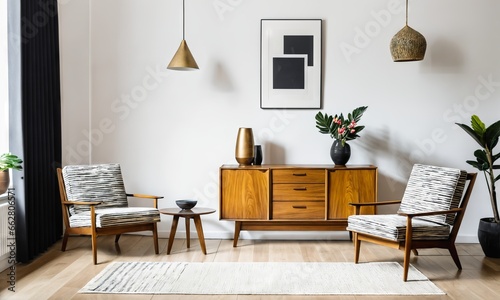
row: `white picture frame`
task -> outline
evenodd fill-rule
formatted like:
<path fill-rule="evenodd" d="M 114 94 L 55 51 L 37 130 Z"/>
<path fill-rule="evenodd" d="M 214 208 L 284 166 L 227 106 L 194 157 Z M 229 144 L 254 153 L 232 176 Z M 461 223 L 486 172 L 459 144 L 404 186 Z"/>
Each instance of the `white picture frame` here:
<path fill-rule="evenodd" d="M 261 19 L 261 90 L 260 105 L 261 109 L 284 108 L 321 108 L 322 68 L 322 19 Z"/>

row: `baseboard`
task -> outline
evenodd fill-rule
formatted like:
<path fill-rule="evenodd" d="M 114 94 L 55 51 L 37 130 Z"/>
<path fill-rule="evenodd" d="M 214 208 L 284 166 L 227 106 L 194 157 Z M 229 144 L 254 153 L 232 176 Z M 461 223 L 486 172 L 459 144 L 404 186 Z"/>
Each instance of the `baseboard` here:
<path fill-rule="evenodd" d="M 305 232 L 303 231 L 299 232 L 293 231 L 240 231 L 240 239 L 257 240 L 349 240 L 349 233 L 342 231 L 323 231 L 313 232 L 309 231 Z M 208 231 L 204 233 L 205 239 L 233 239 L 233 232 L 223 231 Z M 456 243 L 478 243 L 478 238 L 474 235 L 459 235 L 457 238 Z M 170 233 L 167 231 L 158 231 L 159 238 L 168 238 Z M 185 231 L 176 231 L 176 238 L 185 238 Z M 197 239 L 196 231 L 191 231 L 191 239 Z M 133 234 L 146 235 L 151 235 L 151 232 L 139 232 Z"/>
<path fill-rule="evenodd" d="M 479 243 L 477 235 L 458 235 L 456 241 L 456 243 Z"/>
<path fill-rule="evenodd" d="M 282 231 L 240 231 L 240 239 L 269 240 L 349 240 L 349 232 L 328 231 L 310 232 Z M 233 232 L 218 232 L 210 231 L 208 232 L 204 232 L 204 237 L 207 239 L 233 239 Z M 185 238 L 185 231 L 176 231 L 176 238 Z M 159 232 L 159 237 L 168 238 L 168 232 Z M 197 238 L 196 232 L 191 232 L 191 238 Z"/>
<path fill-rule="evenodd" d="M 1 272 L 7 269 L 12 265 L 10 264 L 9 263 L 9 255 L 8 253 L 1 256 L 0 257 L 0 272 Z"/>

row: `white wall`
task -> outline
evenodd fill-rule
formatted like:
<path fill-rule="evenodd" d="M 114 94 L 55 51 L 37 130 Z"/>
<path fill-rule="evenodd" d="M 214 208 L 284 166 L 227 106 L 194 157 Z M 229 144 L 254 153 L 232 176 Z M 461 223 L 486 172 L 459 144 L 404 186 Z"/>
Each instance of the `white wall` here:
<path fill-rule="evenodd" d="M 0 44 L 0 154 L 4 153 L 9 151 L 9 140 L 8 136 L 9 132 L 9 112 L 8 97 L 9 93 L 8 78 L 8 69 L 7 28 L 7 2 L 3 0 L 0 4 L 0 41 L 2 41 Z"/>
<path fill-rule="evenodd" d="M 323 20 L 323 111 L 332 114 L 349 111 L 361 105 L 369 106 L 361 123 L 367 127 L 359 139 L 351 142 L 353 153 L 349 164 L 373 164 L 379 166 L 379 200 L 400 199 L 412 165 L 416 162 L 463 168 L 473 171 L 465 162 L 477 147 L 453 122 L 469 123 L 471 114 L 478 114 L 488 125 L 499 118 L 500 40 L 496 34 L 500 30 L 499 1 L 431 0 L 410 1 L 409 24 L 427 38 L 428 50 L 422 62 L 393 63 L 389 51 L 390 38 L 404 26 L 404 0 L 316 0 L 312 1 L 260 0 L 186 0 L 186 39 L 200 67 L 198 72 L 178 72 L 165 69 L 182 39 L 182 0 L 67 0 L 60 3 L 60 18 L 63 79 L 64 164 L 119 162 L 122 166 L 128 191 L 164 195 L 163 207 L 175 206 L 174 199 L 197 198 L 200 206 L 218 207 L 218 169 L 222 164 L 235 163 L 234 148 L 238 127 L 253 127 L 256 142 L 264 147 L 264 163 L 330 164 L 329 150 L 332 140 L 315 129 L 314 116 L 318 110 L 260 110 L 260 20 L 267 18 L 319 18 Z M 461 242 L 475 242 L 478 218 L 491 215 L 485 183 L 480 175 L 459 236 Z M 203 217 L 206 237 L 231 237 L 234 223 L 218 220 L 217 213 Z M 337 237 L 335 233 L 254 233 L 243 233 L 242 237 L 264 238 L 289 237 L 306 238 Z M 165 237 L 170 227 L 170 218 L 164 217 L 159 229 Z"/>
<path fill-rule="evenodd" d="M 92 105 L 90 78 L 91 74 L 90 65 L 90 1 L 86 0 L 59 0 L 59 20 L 61 77 L 62 116 L 63 122 L 62 127 L 63 149 L 63 161 L 78 161 L 82 163 L 90 163 L 90 150 L 88 137 L 84 138 L 83 132 L 91 127 L 90 120 Z"/>

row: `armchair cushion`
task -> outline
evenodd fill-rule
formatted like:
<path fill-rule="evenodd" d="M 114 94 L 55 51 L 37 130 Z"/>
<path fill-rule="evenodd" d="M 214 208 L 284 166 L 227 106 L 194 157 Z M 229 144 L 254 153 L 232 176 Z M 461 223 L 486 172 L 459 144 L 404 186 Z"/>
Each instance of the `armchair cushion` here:
<path fill-rule="evenodd" d="M 413 168 L 400 206 L 399 211 L 405 213 L 415 213 L 448 210 L 459 206 L 466 182 L 467 172 L 459 169 L 415 164 Z M 450 214 L 446 215 L 428 216 L 421 218 L 423 219 L 439 223 L 445 223 L 452 225 L 454 221 L 455 214 Z"/>
<path fill-rule="evenodd" d="M 347 230 L 363 233 L 388 239 L 395 241 L 404 241 L 405 239 L 407 217 L 393 214 L 389 215 L 353 215 L 348 217 L 348 225 Z M 451 225 L 437 223 L 421 218 L 417 217 L 412 219 L 412 225 L 413 231 L 412 240 L 439 240 L 446 239 L 449 237 Z"/>
<path fill-rule="evenodd" d="M 126 225 L 156 222 L 160 221 L 160 215 L 158 209 L 145 207 L 117 207 L 113 208 L 95 209 L 96 217 L 96 227 L 99 228 Z M 87 227 L 91 226 L 90 210 L 71 215 L 69 219 L 71 227 Z"/>
<path fill-rule="evenodd" d="M 120 164 L 99 164 L 97 165 L 70 165 L 63 168 L 62 172 L 68 201 L 95 202 L 101 202 L 99 209 L 122 207 L 127 207 L 128 203 L 120 167 Z M 71 215 L 78 214 L 83 212 L 87 212 L 91 209 L 87 206 L 78 205 L 70 207 L 69 210 Z"/>

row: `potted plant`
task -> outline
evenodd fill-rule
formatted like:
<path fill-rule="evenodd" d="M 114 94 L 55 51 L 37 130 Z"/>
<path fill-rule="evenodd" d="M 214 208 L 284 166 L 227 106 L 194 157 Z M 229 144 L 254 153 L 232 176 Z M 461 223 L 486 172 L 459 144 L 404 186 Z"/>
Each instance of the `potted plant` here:
<path fill-rule="evenodd" d="M 20 170 L 22 169 L 21 163 L 24 162 L 20 158 L 13 154 L 9 153 L 5 153 L 0 156 L 0 195 L 6 192 L 10 184 L 9 169 Z"/>
<path fill-rule="evenodd" d="M 363 130 L 365 126 L 359 126 L 358 123 L 361 117 L 368 107 L 366 106 L 362 106 L 353 110 L 353 112 L 348 114 L 346 119 L 342 114 L 333 116 L 319 112 L 315 115 L 316 122 L 316 126 L 319 130 L 320 133 L 329 134 L 331 138 L 335 139 L 330 150 L 330 155 L 333 161 L 337 165 L 345 165 L 349 159 L 351 154 L 350 147 L 347 141 L 353 140 L 359 137 L 358 133 Z"/>
<path fill-rule="evenodd" d="M 500 153 L 495 154 L 493 151 L 499 140 L 500 134 L 500 120 L 487 127 L 476 114 L 471 117 L 471 126 L 463 124 L 455 123 L 468 133 L 482 148 L 474 151 L 475 160 L 467 160 L 466 162 L 476 168 L 484 174 L 488 189 L 493 213 L 493 217 L 482 218 L 479 223 L 478 234 L 479 241 L 484 252 L 487 257 L 491 257 L 500 258 L 500 219 L 496 194 L 495 183 L 500 179 L 500 175 L 495 177 L 494 170 L 500 169 L 500 165 L 495 165 L 495 161 L 500 157 Z"/>

